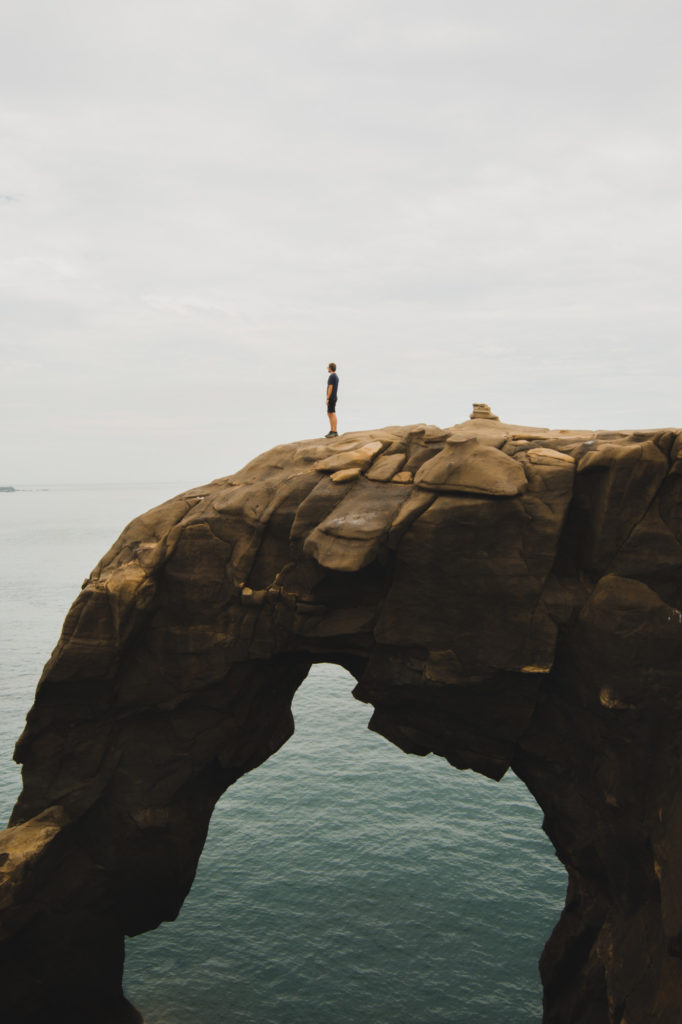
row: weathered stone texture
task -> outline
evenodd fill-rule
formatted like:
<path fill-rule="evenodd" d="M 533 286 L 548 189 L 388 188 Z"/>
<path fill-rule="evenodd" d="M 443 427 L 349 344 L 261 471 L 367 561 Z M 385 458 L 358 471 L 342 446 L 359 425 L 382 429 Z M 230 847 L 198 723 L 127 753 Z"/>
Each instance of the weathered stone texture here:
<path fill-rule="evenodd" d="M 39 1024 L 60 1019 L 91 1024 L 137 1019 L 120 992 L 124 938 L 175 918 L 192 881 L 215 801 L 232 782 L 267 759 L 292 734 L 291 698 L 315 661 L 338 662 L 355 675 L 355 697 L 375 706 L 370 725 L 407 752 L 440 756 L 498 779 L 512 766 L 545 811 L 544 826 L 569 874 L 567 905 L 542 957 L 546 1024 L 668 1024 L 682 1019 L 682 433 L 670 430 L 635 432 L 552 431 L 506 425 L 481 404 L 469 421 L 447 430 L 421 424 L 277 447 L 235 474 L 179 496 L 133 521 L 84 583 L 45 671 L 15 755 L 24 765 L 24 788 L 7 830 L 0 835 L 0 971 L 4 1014 L 16 1024 Z"/>

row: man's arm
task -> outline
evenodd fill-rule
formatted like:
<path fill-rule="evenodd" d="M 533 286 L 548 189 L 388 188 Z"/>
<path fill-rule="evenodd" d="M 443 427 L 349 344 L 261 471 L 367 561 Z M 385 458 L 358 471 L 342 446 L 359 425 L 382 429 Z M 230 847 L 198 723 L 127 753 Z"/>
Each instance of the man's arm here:
<path fill-rule="evenodd" d="M 332 384 L 328 384 L 326 398 L 326 400 L 327 404 L 330 399 L 332 394 L 333 388 Z"/>

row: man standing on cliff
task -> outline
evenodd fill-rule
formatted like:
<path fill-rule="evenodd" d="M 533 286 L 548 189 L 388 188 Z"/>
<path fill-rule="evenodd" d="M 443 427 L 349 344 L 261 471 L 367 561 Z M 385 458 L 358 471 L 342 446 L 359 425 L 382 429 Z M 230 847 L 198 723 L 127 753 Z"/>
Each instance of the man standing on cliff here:
<path fill-rule="evenodd" d="M 326 399 L 326 405 L 330 426 L 330 430 L 325 436 L 329 438 L 338 436 L 337 429 L 336 405 L 339 379 L 336 373 L 336 364 L 331 361 L 328 365 L 329 378 L 328 376 Z"/>

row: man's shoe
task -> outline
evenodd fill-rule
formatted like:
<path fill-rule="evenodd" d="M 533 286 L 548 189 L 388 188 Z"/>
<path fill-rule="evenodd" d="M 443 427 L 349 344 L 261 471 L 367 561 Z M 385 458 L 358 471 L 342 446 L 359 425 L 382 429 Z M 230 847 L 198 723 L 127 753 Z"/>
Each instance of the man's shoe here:
<path fill-rule="evenodd" d="M 330 438 L 337 437 L 338 433 L 335 431 L 329 431 L 325 436 L 325 438 Z"/>

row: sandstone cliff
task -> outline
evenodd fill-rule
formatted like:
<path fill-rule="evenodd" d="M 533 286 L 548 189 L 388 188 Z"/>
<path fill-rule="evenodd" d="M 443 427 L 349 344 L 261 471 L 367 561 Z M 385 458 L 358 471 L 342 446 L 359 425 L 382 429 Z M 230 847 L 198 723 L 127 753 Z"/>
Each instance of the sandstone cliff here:
<path fill-rule="evenodd" d="M 42 678 L 15 756 L 23 763 L 24 788 L 7 831 L 0 833 L 0 969 L 4 1014 L 15 1024 L 135 1020 L 121 993 L 123 939 L 176 916 L 193 878 L 215 801 L 232 782 L 267 759 L 292 733 L 291 698 L 314 661 L 338 662 L 355 675 L 355 697 L 375 706 L 370 726 L 409 753 L 441 755 L 453 765 L 499 778 L 512 766 L 544 809 L 546 830 L 570 876 L 566 907 L 541 959 L 547 1024 L 670 1024 L 682 1019 L 682 812 L 680 728 L 682 689 L 682 431 L 619 433 L 551 431 L 505 425 L 478 408 L 475 418 L 448 430 L 427 426 L 397 427 L 277 447 L 232 476 L 187 492 L 131 522 L 85 583 Z"/>

